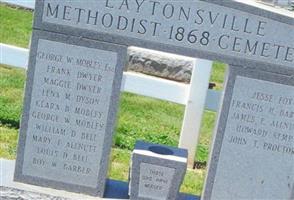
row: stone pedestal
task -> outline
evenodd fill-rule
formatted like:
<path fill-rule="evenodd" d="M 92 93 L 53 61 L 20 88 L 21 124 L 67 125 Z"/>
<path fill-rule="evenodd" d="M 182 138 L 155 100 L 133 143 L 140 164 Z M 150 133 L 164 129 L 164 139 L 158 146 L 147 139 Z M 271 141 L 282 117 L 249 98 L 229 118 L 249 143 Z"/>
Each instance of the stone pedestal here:
<path fill-rule="evenodd" d="M 141 142 L 137 142 L 135 149 L 133 152 L 132 159 L 130 182 L 130 199 L 135 200 L 173 200 L 178 199 L 179 190 L 183 180 L 186 171 L 187 165 L 187 150 L 170 147 L 148 143 Z"/>

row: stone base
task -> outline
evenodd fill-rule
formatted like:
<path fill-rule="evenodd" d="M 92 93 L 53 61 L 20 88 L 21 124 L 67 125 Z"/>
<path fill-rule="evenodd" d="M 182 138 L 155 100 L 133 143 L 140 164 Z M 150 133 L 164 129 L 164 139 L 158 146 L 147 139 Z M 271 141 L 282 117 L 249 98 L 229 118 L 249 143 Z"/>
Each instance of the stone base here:
<path fill-rule="evenodd" d="M 102 198 L 94 197 L 82 194 L 67 192 L 65 191 L 25 184 L 16 182 L 13 181 L 13 177 L 15 164 L 15 160 L 6 160 L 0 159 L 0 175 L 1 179 L 0 186 L 0 200 L 10 200 L 14 199 L 25 200 L 35 200 L 39 199 L 50 200 L 65 200 L 69 199 L 74 200 L 82 200 L 80 199 L 87 200 L 97 200 Z M 108 180 L 106 186 L 105 197 L 102 199 L 129 199 L 128 194 L 128 183 L 114 180 Z M 192 195 L 181 194 L 178 200 L 200 200 L 200 198 Z"/>
<path fill-rule="evenodd" d="M 36 193 L 18 189 L 6 187 L 2 187 L 1 185 L 0 190 L 1 191 L 0 196 L 1 200 L 35 200 L 39 199 L 46 200 L 66 200 L 69 198 L 65 198 L 59 197 L 43 194 Z"/>

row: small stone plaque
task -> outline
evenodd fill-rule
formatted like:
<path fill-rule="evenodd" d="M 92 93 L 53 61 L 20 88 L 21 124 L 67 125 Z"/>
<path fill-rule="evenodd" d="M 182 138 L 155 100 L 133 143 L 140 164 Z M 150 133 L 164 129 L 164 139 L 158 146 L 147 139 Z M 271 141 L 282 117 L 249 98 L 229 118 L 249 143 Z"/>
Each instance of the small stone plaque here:
<path fill-rule="evenodd" d="M 151 198 L 155 200 L 165 200 L 168 195 L 171 183 L 175 173 L 175 169 L 161 166 L 157 166 L 152 164 L 145 163 L 141 163 L 140 166 L 140 174 L 139 187 L 139 191 L 138 196 L 141 198 Z"/>
<path fill-rule="evenodd" d="M 239 67 L 232 66 L 230 73 L 221 116 L 220 115 L 218 130 L 214 144 L 213 154 L 208 175 L 204 199 L 210 200 L 225 199 L 229 200 L 242 199 L 294 199 L 294 132 L 294 82 L 292 77 L 274 73 L 247 69 L 243 70 L 238 69 Z"/>
<path fill-rule="evenodd" d="M 183 149 L 177 148 L 161 145 L 137 141 L 135 148 L 132 154 L 132 158 L 130 174 L 129 192 L 131 200 L 173 200 L 180 199 L 179 191 L 186 172 L 187 164 L 187 150 Z"/>
<path fill-rule="evenodd" d="M 113 133 L 123 68 L 126 49 L 119 46 L 50 33 L 34 31 L 30 56 L 24 110 L 21 127 L 15 176 L 15 180 L 28 183 L 102 196 L 106 179 L 108 161 Z"/>

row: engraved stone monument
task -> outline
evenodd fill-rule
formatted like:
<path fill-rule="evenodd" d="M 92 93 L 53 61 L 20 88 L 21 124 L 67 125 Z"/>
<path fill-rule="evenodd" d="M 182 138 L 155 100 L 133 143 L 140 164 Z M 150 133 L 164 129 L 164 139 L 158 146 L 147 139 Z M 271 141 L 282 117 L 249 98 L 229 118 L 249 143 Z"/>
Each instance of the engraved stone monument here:
<path fill-rule="evenodd" d="M 222 105 L 215 135 L 203 200 L 230 199 L 294 199 L 293 113 L 294 41 L 294 12 L 283 14 L 249 5 L 250 1 L 206 0 L 173 1 L 89 0 L 85 1 L 63 0 L 37 0 L 36 4 L 33 36 L 30 57 L 24 110 L 21 127 L 15 175 L 17 181 L 102 196 L 104 188 L 118 97 L 127 46 L 135 46 L 206 59 L 223 61 L 230 66 Z M 147 169 L 141 173 L 132 174 L 132 180 L 140 182 L 139 174 L 145 175 L 154 163 L 145 162 L 140 167 L 135 161 L 133 170 Z M 148 190 L 141 185 L 135 191 L 132 181 L 131 196 L 146 196 Z M 171 175 L 177 172 L 163 165 L 153 169 Z M 168 189 L 164 186 L 158 185 L 164 189 L 157 199 L 162 199 Z M 147 194 L 152 197 L 157 192 Z"/>
<path fill-rule="evenodd" d="M 184 178 L 187 166 L 187 150 L 170 147 L 148 143 L 143 142 L 139 141 L 136 145 L 132 155 L 131 171 L 130 178 L 130 199 L 135 200 L 175 200 L 178 198 L 179 192 L 180 187 Z"/>
<path fill-rule="evenodd" d="M 32 39 L 26 89 L 23 118 L 22 118 L 15 174 L 16 181 L 95 195 L 103 196 L 108 166 L 108 162 L 112 141 L 113 131 L 116 115 L 116 107 L 119 96 L 126 49 L 120 46 L 53 33 L 34 30 Z"/>
<path fill-rule="evenodd" d="M 135 46 L 168 52 L 194 57 L 223 61 L 229 64 L 243 64 L 245 60 L 252 64 L 263 62 L 280 66 L 293 67 L 293 16 L 288 15 L 284 16 L 231 0 L 179 0 L 175 1 L 159 0 L 154 1 L 132 0 L 89 0 L 85 1 L 63 0 L 38 0 L 36 6 L 34 28 L 85 37 L 128 46 Z"/>
<path fill-rule="evenodd" d="M 215 138 L 213 151 L 211 159 L 204 197 L 204 199 L 225 199 L 229 200 L 240 199 L 294 199 L 294 194 L 294 104 L 294 70 L 289 70 L 287 75 L 279 73 L 279 69 L 268 71 L 261 71 L 255 68 L 245 68 L 242 66 L 231 66 L 228 79 L 222 108 L 218 124 L 219 124 Z"/>
<path fill-rule="evenodd" d="M 260 22 L 265 22 L 264 30 L 257 27 L 255 33 L 260 36 L 255 39 L 256 48 L 251 48 L 251 55 L 255 56 L 256 63 L 249 63 L 244 58 L 243 63 L 229 62 L 230 66 L 228 71 L 224 95 L 213 143 L 212 153 L 211 151 L 208 173 L 202 199 L 207 200 L 213 200 L 224 199 L 228 200 L 245 199 L 294 199 L 294 114 L 294 69 L 294 13 L 290 18 L 270 12 Z M 275 23 L 287 26 L 290 34 L 283 38 L 281 33 L 274 35 L 276 29 Z M 243 41 L 245 37 L 236 37 L 232 50 L 236 52 L 242 52 L 239 41 Z M 288 42 L 287 48 L 274 41 L 274 36 Z M 268 63 L 263 58 L 283 59 L 278 63 L 272 62 Z M 247 45 L 245 52 L 249 50 L 249 42 L 252 38 L 248 32 Z M 254 7 L 249 7 L 245 11 L 258 13 Z M 246 21 L 246 16 L 241 13 L 235 16 Z M 258 44 L 262 44 L 261 53 L 256 55 Z M 228 6 L 229 2 L 219 0 L 218 4 Z M 275 22 L 267 21 L 267 18 L 275 19 Z M 255 20 L 255 17 L 251 17 L 247 20 Z M 269 38 L 268 42 L 264 42 L 264 38 Z M 259 13 L 266 12 L 259 9 Z"/>

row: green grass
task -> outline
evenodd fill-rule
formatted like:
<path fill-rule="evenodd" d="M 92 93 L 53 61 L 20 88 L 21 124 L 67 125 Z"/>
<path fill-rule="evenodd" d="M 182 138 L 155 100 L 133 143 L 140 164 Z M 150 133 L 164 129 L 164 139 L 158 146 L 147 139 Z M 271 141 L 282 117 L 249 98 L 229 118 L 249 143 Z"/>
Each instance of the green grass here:
<path fill-rule="evenodd" d="M 13 128 L 9 128 L 5 126 L 1 125 L 0 126 L 0 158 L 13 159 L 15 159 L 16 155 L 16 150 L 18 134 L 18 130 Z"/>
<path fill-rule="evenodd" d="M 200 132 L 199 145 L 197 146 L 196 159 L 198 161 L 202 163 L 207 161 L 209 153 L 209 149 L 211 142 L 211 137 L 213 132 L 216 119 L 216 113 L 214 112 L 209 111 L 205 111 L 203 116 L 201 129 Z"/>
<path fill-rule="evenodd" d="M 212 68 L 212 72 L 211 76 L 210 81 L 216 83 L 216 87 L 214 89 L 218 90 L 223 89 L 223 85 L 225 74 L 226 68 L 227 68 L 225 64 L 221 63 L 216 61 L 216 63 L 215 61 Z"/>
<path fill-rule="evenodd" d="M 31 35 L 32 27 L 32 12 L 21 9 L 8 7 L 3 4 L 0 3 L 0 43 L 4 43 L 18 46 L 23 47 L 28 47 L 29 41 Z"/>
<path fill-rule="evenodd" d="M 176 105 L 176 104 L 141 96 L 136 95 L 128 93 L 123 93 L 120 104 L 119 121 L 117 128 L 117 135 L 115 138 L 115 143 L 118 147 L 125 148 L 130 150 L 133 149 L 134 144 L 136 140 L 142 140 L 175 146 L 177 145 L 182 122 L 183 115 L 184 111 L 184 106 Z"/>
<path fill-rule="evenodd" d="M 130 153 L 134 146 L 135 140 L 143 140 L 156 143 L 177 146 L 183 118 L 184 110 L 184 106 L 168 102 L 155 99 L 127 93 L 122 93 L 121 98 L 113 150 L 111 158 L 110 177 L 119 180 L 127 180 L 129 167 Z M 0 157 L 11 159 L 15 159 L 19 124 L 22 108 L 23 90 L 25 78 L 25 70 L 13 68 L 4 65 L 0 65 L 0 148 Z M 15 8 L 10 8 L 0 3 L 0 42 L 23 47 L 27 47 L 31 33 L 32 19 L 32 12 Z M 205 111 L 202 124 L 200 136 L 200 143 L 197 150 L 196 159 L 204 164 L 207 161 L 212 132 L 213 132 L 216 115 L 215 112 Z M 203 186 L 203 182 L 205 175 L 205 170 L 188 170 L 181 191 L 193 194 L 200 194 Z M 221 63 L 215 61 L 212 72 L 211 81 L 216 83 L 216 89 L 221 89 L 223 86 L 224 72 L 227 67 Z"/>
<path fill-rule="evenodd" d="M 12 68 L 5 66 L 2 65 L 0 68 L 0 118 L 0 124 L 4 124 L 9 127 L 19 128 L 20 112 L 21 114 L 22 108 L 22 100 L 23 92 L 25 77 L 25 71 L 23 70 Z"/>

